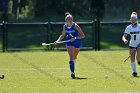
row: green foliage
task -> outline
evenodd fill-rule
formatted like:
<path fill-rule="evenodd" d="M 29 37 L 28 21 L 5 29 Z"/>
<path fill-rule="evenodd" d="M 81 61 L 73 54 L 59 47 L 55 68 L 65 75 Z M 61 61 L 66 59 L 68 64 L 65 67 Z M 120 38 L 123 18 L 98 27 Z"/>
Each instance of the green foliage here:
<path fill-rule="evenodd" d="M 120 1 L 116 0 L 105 0 L 105 9 L 104 16 L 104 20 L 108 21 L 112 20 L 110 21 L 115 20 L 129 20 L 131 12 L 135 11 L 138 13 L 138 17 L 140 13 L 140 5 L 139 7 L 140 0 L 126 0 L 128 1 L 124 0 L 118 0 Z"/>
<path fill-rule="evenodd" d="M 52 15 L 57 17 L 58 16 L 64 16 L 64 13 L 68 11 L 70 12 L 74 15 L 81 16 L 85 16 L 89 15 L 89 12 L 90 2 L 89 2 L 86 0 L 82 1 L 84 0 L 45 0 L 47 1 L 41 0 L 36 0 L 35 9 L 35 15 L 36 17 L 40 16 L 43 17 L 41 16 L 51 17 Z"/>
<path fill-rule="evenodd" d="M 127 25 L 110 25 L 112 24 L 109 25 L 105 24 L 107 25 L 102 25 L 101 28 L 101 49 L 115 49 L 116 48 L 117 49 L 122 48 L 126 48 L 127 45 L 124 44 L 122 40 L 122 36 L 124 32 L 124 30 L 126 26 Z"/>
<path fill-rule="evenodd" d="M 124 20 L 128 19 L 132 11 L 134 11 L 138 12 L 139 15 L 140 11 L 140 7 L 139 5 L 140 1 L 138 0 L 127 0 L 127 2 L 124 0 L 119 0 L 119 3 L 117 0 L 113 1 L 115 0 L 22 0 L 22 5 L 21 3 L 18 9 L 17 7 L 17 10 L 18 14 L 17 19 L 40 19 L 41 21 L 47 19 L 47 20 L 51 20 L 55 18 L 56 21 L 63 18 L 64 17 L 64 13 L 68 11 L 75 16 L 79 18 L 79 17 L 86 18 L 96 18 L 97 14 L 96 16 L 98 5 L 100 8 L 100 16 L 102 20 Z M 8 11 L 8 18 L 12 19 L 16 19 L 17 18 L 13 17 L 12 8 L 12 0 L 9 0 Z M 1 4 L 0 5 L 0 12 L 3 12 L 2 11 L 1 7 L 2 3 L 2 0 L 0 0 Z M 1 17 L 1 13 L 0 14 Z"/>

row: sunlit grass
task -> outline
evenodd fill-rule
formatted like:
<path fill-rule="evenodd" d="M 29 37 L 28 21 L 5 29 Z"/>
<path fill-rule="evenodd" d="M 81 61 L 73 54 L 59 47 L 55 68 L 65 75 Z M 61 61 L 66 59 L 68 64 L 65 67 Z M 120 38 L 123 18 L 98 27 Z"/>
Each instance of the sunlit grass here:
<path fill-rule="evenodd" d="M 81 51 L 78 56 L 78 58 L 76 64 L 76 77 L 80 77 L 78 79 L 74 79 L 74 80 L 70 78 L 69 63 L 68 64 L 69 58 L 67 52 L 65 51 L 62 52 L 58 51 L 40 52 L 42 51 L 36 52 L 18 52 L 0 53 L 0 75 L 4 75 L 5 77 L 4 79 L 0 79 L 0 91 L 3 93 L 95 93 L 100 92 L 98 93 L 107 92 L 105 93 L 112 92 L 136 92 L 140 91 L 139 77 L 134 78 L 131 75 L 132 72 L 130 66 L 129 61 L 125 63 L 123 62 L 124 60 L 128 55 L 128 51 L 122 50 L 124 51 L 101 51 L 97 52 L 93 51 Z M 138 66 L 138 72 L 140 72 L 140 68 Z M 109 78 L 104 78 L 107 76 Z"/>

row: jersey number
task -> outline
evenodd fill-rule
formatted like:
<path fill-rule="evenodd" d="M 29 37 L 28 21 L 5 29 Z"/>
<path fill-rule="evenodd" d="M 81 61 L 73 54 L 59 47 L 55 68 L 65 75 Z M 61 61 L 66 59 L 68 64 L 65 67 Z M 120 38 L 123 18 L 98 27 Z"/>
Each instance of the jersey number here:
<path fill-rule="evenodd" d="M 134 40 L 136 40 L 136 35 L 134 35 Z"/>

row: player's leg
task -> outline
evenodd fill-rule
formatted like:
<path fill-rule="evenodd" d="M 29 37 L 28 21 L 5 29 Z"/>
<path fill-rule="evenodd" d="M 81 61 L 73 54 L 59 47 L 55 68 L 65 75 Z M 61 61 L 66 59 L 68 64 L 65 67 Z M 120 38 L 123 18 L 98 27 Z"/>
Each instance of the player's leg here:
<path fill-rule="evenodd" d="M 79 48 L 74 48 L 74 64 L 76 64 L 76 62 L 77 56 L 80 50 Z"/>
<path fill-rule="evenodd" d="M 68 48 L 67 46 L 67 50 L 69 55 L 70 61 L 74 60 L 74 47 L 73 46 L 69 46 Z"/>
<path fill-rule="evenodd" d="M 80 50 L 80 48 L 75 48 L 74 51 L 74 61 L 76 62 L 77 57 Z"/>
<path fill-rule="evenodd" d="M 138 48 L 137 51 L 137 58 L 136 56 L 137 60 L 139 66 L 140 64 L 140 48 Z"/>
<path fill-rule="evenodd" d="M 82 47 L 82 43 L 81 40 L 78 40 L 74 42 L 73 45 L 75 47 L 74 52 L 74 59 L 76 63 L 77 56 L 79 52 L 81 47 Z"/>
<path fill-rule="evenodd" d="M 136 65 L 135 60 L 136 50 L 134 48 L 130 48 L 130 52 L 131 58 L 130 57 L 131 61 L 131 64 L 130 62 L 131 66 L 131 67 L 133 71 L 132 75 L 135 76 L 137 76 Z"/>
<path fill-rule="evenodd" d="M 68 48 L 67 46 L 67 50 L 70 58 L 69 64 L 71 72 L 71 78 L 73 78 L 74 80 L 75 76 L 75 71 L 74 73 L 75 68 L 74 57 L 74 47 L 73 46 L 69 46 Z"/>

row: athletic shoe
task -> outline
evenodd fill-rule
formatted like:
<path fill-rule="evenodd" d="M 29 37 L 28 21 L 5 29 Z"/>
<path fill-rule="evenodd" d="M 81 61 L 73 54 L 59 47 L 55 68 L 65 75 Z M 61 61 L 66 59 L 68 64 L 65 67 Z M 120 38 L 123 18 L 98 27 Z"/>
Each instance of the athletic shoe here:
<path fill-rule="evenodd" d="M 74 79 L 75 79 L 75 74 L 71 74 L 71 78 Z"/>
<path fill-rule="evenodd" d="M 138 62 L 138 65 L 140 65 L 140 62 Z"/>
<path fill-rule="evenodd" d="M 137 72 L 133 72 L 132 74 L 135 78 L 137 76 Z"/>

